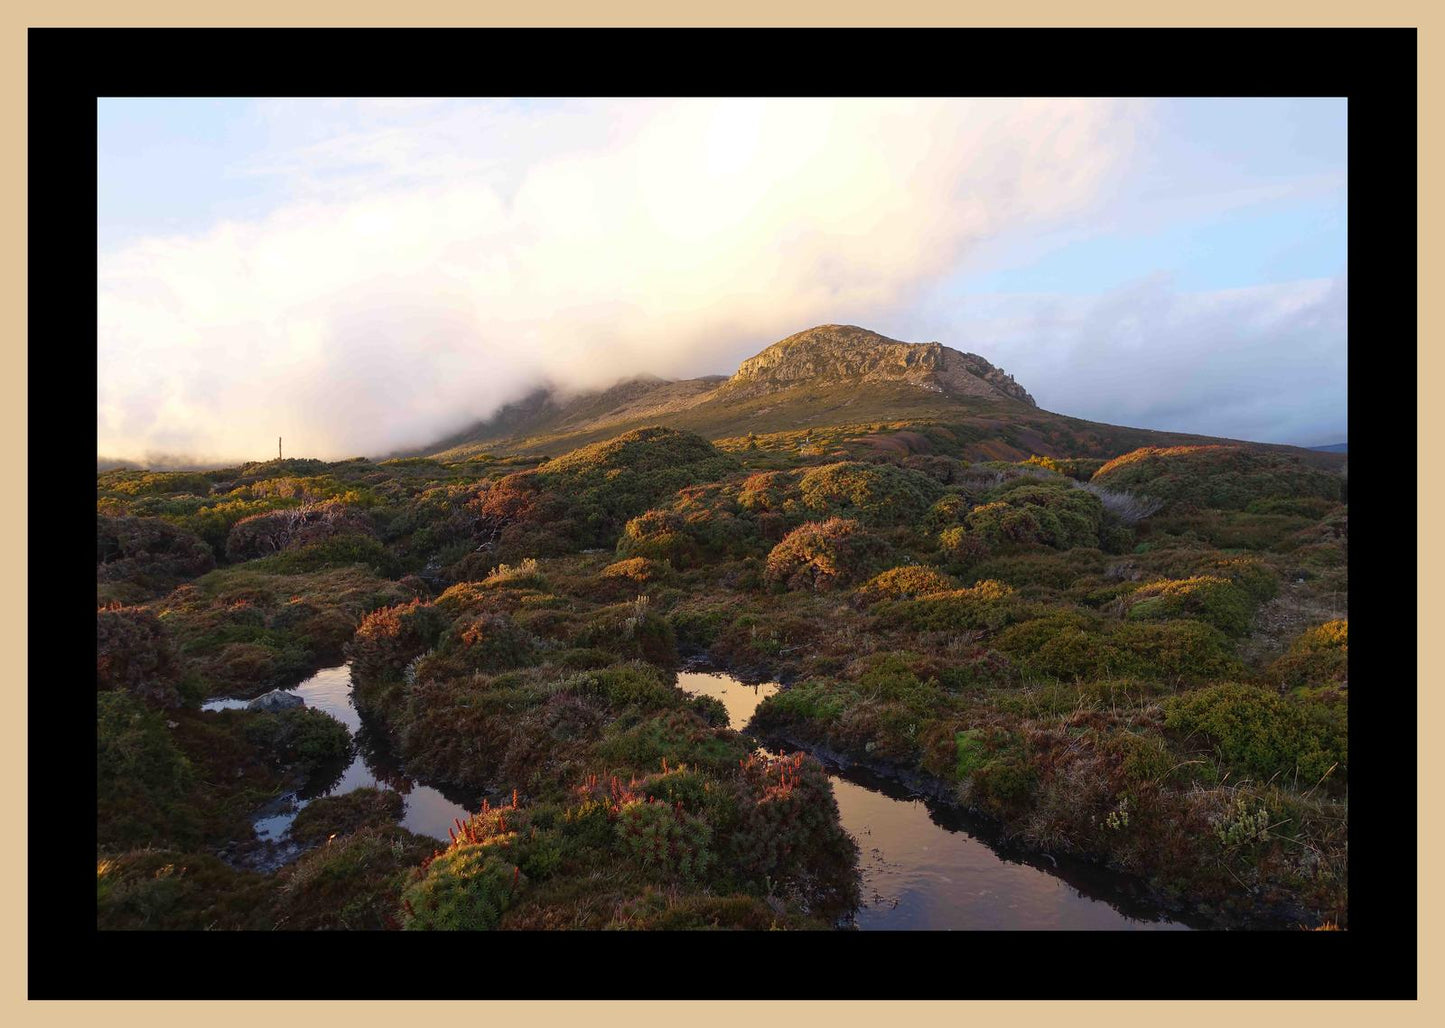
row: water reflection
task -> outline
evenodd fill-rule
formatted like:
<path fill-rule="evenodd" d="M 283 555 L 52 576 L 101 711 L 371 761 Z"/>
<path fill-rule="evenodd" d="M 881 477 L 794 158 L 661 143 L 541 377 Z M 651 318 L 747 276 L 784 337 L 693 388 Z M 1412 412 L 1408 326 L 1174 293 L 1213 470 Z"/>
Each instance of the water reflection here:
<path fill-rule="evenodd" d="M 401 771 L 400 766 L 385 744 L 384 737 L 364 724 L 352 701 L 350 664 L 321 670 L 293 690 L 305 703 L 338 719 L 352 734 L 355 752 L 352 758 L 318 769 L 296 793 L 281 800 L 254 821 L 258 837 L 269 842 L 283 837 L 301 808 L 318 797 L 340 795 L 365 787 L 391 788 L 404 796 L 403 828 L 447 842 L 454 819 L 464 820 L 480 808 L 480 801 L 413 782 Z M 246 700 L 213 700 L 203 705 L 203 710 L 244 708 Z"/>
<path fill-rule="evenodd" d="M 1155 919 L 1151 907 L 1130 892 L 1131 881 L 1095 867 L 1053 857 L 1022 857 L 997 848 L 986 827 L 959 811 L 920 799 L 903 787 L 857 767 L 843 768 L 827 764 L 843 826 L 859 844 L 864 901 L 855 915 L 856 927 L 866 930 L 1025 930 L 1029 929 L 1118 930 L 1186 929 L 1187 925 Z M 691 694 L 713 696 L 727 707 L 732 728 L 744 730 L 760 701 L 778 691 L 777 684 L 748 685 L 726 675 L 693 670 L 678 673 L 678 687 Z"/>

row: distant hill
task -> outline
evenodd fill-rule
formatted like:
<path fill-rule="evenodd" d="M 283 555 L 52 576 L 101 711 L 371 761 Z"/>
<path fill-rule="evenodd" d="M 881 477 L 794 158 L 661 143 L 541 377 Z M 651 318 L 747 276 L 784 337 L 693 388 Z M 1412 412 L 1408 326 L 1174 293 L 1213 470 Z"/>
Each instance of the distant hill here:
<path fill-rule="evenodd" d="M 647 375 L 625 380 L 605 390 L 581 393 L 541 388 L 461 432 L 404 455 L 422 454 L 453 461 L 483 454 L 558 454 L 638 428 L 657 425 L 694 432 L 717 442 L 841 427 L 854 436 L 927 425 L 944 427 L 957 444 L 949 447 L 956 455 L 976 460 L 1019 460 L 1034 455 L 1061 457 L 1111 457 L 1142 446 L 1169 446 L 1239 441 L 1091 422 L 1040 409 L 1025 387 L 983 357 L 936 343 L 905 343 L 855 325 L 821 325 L 782 339 L 742 363 L 734 375 L 671 381 Z M 1289 451 L 1323 467 L 1340 463 L 1323 452 L 1257 443 L 1266 449 Z"/>
<path fill-rule="evenodd" d="M 1342 442 L 1340 443 L 1310 447 L 1308 449 L 1319 452 L 1336 453 L 1342 454 L 1347 453 L 1347 443 Z"/>

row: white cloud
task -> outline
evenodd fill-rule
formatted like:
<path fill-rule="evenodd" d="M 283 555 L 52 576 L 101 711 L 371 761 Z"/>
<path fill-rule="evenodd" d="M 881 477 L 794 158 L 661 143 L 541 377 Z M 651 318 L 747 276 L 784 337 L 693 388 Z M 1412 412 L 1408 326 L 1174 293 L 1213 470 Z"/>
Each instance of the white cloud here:
<path fill-rule="evenodd" d="M 291 452 L 334 458 L 426 442 L 477 418 L 541 380 L 588 388 L 642 371 L 674 376 L 730 371 L 738 356 L 820 321 L 872 320 L 948 270 L 979 240 L 1085 210 L 1124 163 L 1144 108 L 1129 101 L 740 101 L 566 103 L 538 109 L 440 104 L 368 108 L 369 124 L 299 141 L 289 154 L 259 157 L 251 171 L 287 176 L 297 200 L 257 222 L 220 224 L 204 235 L 147 240 L 99 260 L 99 451 L 116 457 L 163 451 L 227 458 L 265 455 L 279 433 Z"/>

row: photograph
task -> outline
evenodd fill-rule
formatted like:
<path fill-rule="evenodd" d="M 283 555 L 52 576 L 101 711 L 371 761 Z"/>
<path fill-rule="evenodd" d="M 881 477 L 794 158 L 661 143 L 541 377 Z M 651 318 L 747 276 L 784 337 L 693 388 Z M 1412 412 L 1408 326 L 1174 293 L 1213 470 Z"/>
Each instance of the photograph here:
<path fill-rule="evenodd" d="M 1348 218 L 1350 102 L 1345 96 L 1118 97 L 96 97 L 97 931 L 279 931 L 1348 932 L 1349 902 Z"/>

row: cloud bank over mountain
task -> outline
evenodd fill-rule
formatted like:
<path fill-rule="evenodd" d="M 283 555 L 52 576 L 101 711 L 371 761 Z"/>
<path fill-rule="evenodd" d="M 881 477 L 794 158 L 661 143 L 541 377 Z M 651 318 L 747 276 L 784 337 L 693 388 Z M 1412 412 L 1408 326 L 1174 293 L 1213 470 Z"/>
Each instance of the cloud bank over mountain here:
<path fill-rule="evenodd" d="M 272 142 L 261 152 L 235 153 L 225 174 L 271 189 L 265 209 L 164 233 L 133 234 L 98 255 L 99 453 L 126 458 L 167 451 L 201 459 L 264 458 L 284 435 L 288 451 L 329 458 L 382 453 L 439 438 L 544 382 L 585 390 L 642 372 L 674 377 L 731 372 L 741 359 L 794 331 L 824 322 L 858 323 L 892 335 L 974 349 L 1014 373 L 1046 408 L 1146 426 L 1144 418 L 1191 419 L 1160 426 L 1233 435 L 1281 431 L 1260 398 L 1239 387 L 1244 368 L 1287 369 L 1306 359 L 1322 382 L 1343 368 L 1343 287 L 1310 282 L 1205 296 L 1176 293 L 1155 279 L 1087 300 L 1007 294 L 939 300 L 938 287 L 998 242 L 1096 218 L 1125 188 L 1141 139 L 1155 127 L 1155 109 L 1140 101 L 1041 100 L 985 101 L 736 100 L 525 103 L 268 101 L 254 112 Z M 933 335 L 899 334 L 899 325 L 937 328 Z M 1320 388 L 1342 394 L 1342 374 Z"/>

